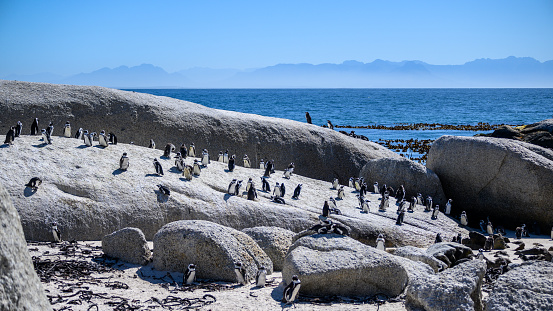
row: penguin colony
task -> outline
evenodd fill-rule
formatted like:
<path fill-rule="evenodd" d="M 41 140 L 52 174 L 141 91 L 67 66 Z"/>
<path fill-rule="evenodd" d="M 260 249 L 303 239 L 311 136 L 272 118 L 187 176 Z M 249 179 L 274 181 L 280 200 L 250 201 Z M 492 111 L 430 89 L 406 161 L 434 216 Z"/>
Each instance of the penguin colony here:
<path fill-rule="evenodd" d="M 424 212 L 429 212 L 431 221 L 439 218 L 440 212 L 451 218 L 453 200 L 449 199 L 443 210 L 433 203 L 432 197 L 419 194 L 406 199 L 406 192 L 402 184 L 397 190 L 387 185 L 379 186 L 378 182 L 373 182 L 372 193 L 381 195 L 378 211 L 385 211 L 389 208 L 391 196 L 395 198 L 398 206 L 396 224 L 402 226 L 409 214 L 414 212 L 418 205 L 424 206 Z M 193 142 L 188 147 L 183 142 L 177 152 L 176 146 L 168 142 L 165 146 L 162 158 L 171 159 L 174 153 L 175 167 L 183 175 L 185 180 L 191 180 L 210 165 L 209 150 L 203 149 L 198 159 L 194 159 L 193 165 L 184 164 L 186 157 L 196 157 L 196 148 Z M 343 200 L 346 195 L 345 186 L 336 178 L 331 181 L 331 189 L 336 190 L 336 196 L 325 200 L 319 218 L 320 222 L 308 229 L 318 234 L 332 234 L 349 235 L 349 229 L 342 224 L 333 222 L 330 218 L 331 214 L 342 215 L 336 200 Z M 106 148 L 117 143 L 117 137 L 112 131 L 108 134 L 103 130 L 98 133 L 80 128 L 72 135 L 70 122 L 66 122 L 62 130 L 62 137 L 82 140 L 84 145 L 92 146 L 97 139 L 99 146 Z M 271 185 L 268 180 L 275 171 L 274 160 L 265 160 L 261 159 L 257 167 L 264 172 L 261 178 L 261 191 L 269 194 L 272 202 L 285 205 L 286 187 L 284 183 L 275 183 L 271 193 Z M 242 197 L 252 201 L 258 200 L 256 184 L 250 176 L 245 186 L 245 192 L 241 192 L 243 180 L 232 179 L 227 188 L 227 195 Z M 361 213 L 379 212 L 370 210 L 370 200 L 365 198 L 369 188 L 363 177 L 355 178 L 351 177 L 348 182 L 348 187 L 353 188 L 359 203 L 358 207 Z M 489 219 L 480 221 L 481 231 L 488 234 L 483 251 L 493 250 L 493 234 L 505 235 L 505 230 L 500 226 L 495 227 Z M 41 135 L 42 144 L 53 144 L 54 123 L 50 122 L 47 128 L 39 130 L 39 118 L 34 118 L 31 127 L 31 135 Z M 297 297 L 301 283 L 298 276 L 293 276 L 292 281 L 285 288 L 282 300 L 285 303 L 292 303 Z M 227 172 L 233 172 L 236 168 L 236 157 L 227 150 L 218 152 L 217 161 L 226 163 L 228 167 Z M 13 145 L 16 138 L 22 134 L 23 123 L 18 120 L 17 125 L 10 127 L 3 144 Z M 249 284 L 250 279 L 241 263 L 237 261 L 235 268 L 237 282 L 244 285 Z M 184 274 L 182 283 L 188 285 L 195 283 L 196 265 L 191 263 Z M 267 270 L 260 266 L 255 277 L 256 286 L 265 287 Z M 62 232 L 54 221 L 51 226 L 53 242 L 62 242 Z M 129 157 L 126 152 L 120 157 L 119 170 L 126 171 L 131 167 Z M 43 180 L 39 177 L 33 177 L 25 186 L 37 192 Z M 283 179 L 291 180 L 296 165 L 291 162 L 284 171 Z M 374 247 L 385 252 L 386 245 L 383 234 L 379 234 Z M 515 229 L 517 240 L 529 234 L 525 224 Z M 155 175 L 164 176 L 162 164 L 155 158 L 153 163 Z M 170 196 L 171 190 L 162 184 L 157 184 L 158 194 L 166 197 Z M 291 197 L 294 200 L 299 200 L 303 184 L 297 184 Z M 462 211 L 459 221 L 462 226 L 468 226 L 469 222 L 466 212 Z M 243 167 L 248 168 L 253 166 L 247 154 L 242 159 Z M 462 237 L 460 233 L 451 241 L 462 243 Z M 435 243 L 443 242 L 441 234 L 437 232 Z M 150 139 L 149 148 L 155 148 L 155 142 Z M 332 128 L 330 120 L 327 125 Z M 551 234 L 553 240 L 553 228 Z"/>

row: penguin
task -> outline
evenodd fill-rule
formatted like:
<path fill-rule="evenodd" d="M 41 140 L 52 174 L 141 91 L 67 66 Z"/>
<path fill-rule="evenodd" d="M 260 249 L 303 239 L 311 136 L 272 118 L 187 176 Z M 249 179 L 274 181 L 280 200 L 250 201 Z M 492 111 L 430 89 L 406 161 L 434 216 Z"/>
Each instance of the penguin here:
<path fill-rule="evenodd" d="M 274 174 L 275 172 L 275 168 L 274 159 L 271 159 L 270 161 L 271 165 L 270 170 L 270 174 Z"/>
<path fill-rule="evenodd" d="M 423 205 L 424 203 L 424 199 L 421 193 L 417 193 L 417 200 L 416 204 Z"/>
<path fill-rule="evenodd" d="M 341 200 L 343 200 L 345 195 L 344 186 L 342 186 L 338 189 L 337 194 L 337 198 Z"/>
<path fill-rule="evenodd" d="M 265 166 L 265 171 L 264 176 L 266 177 L 270 177 L 271 172 L 273 168 L 273 164 L 270 160 L 268 161 L 267 162 Z"/>
<path fill-rule="evenodd" d="M 129 159 L 126 152 L 124 152 L 120 159 L 120 165 L 119 169 L 125 171 L 128 169 L 129 165 Z"/>
<path fill-rule="evenodd" d="M 484 250 L 487 251 L 491 251 L 493 248 L 494 241 L 492 236 L 491 235 L 487 237 L 484 246 Z"/>
<path fill-rule="evenodd" d="M 476 257 L 476 259 L 481 260 L 485 260 L 485 256 L 483 252 L 484 251 L 483 249 L 479 249 L 479 251 Z"/>
<path fill-rule="evenodd" d="M 169 196 L 170 195 L 170 191 L 167 187 L 160 184 L 157 185 L 157 186 L 159 190 L 160 193 L 166 196 Z"/>
<path fill-rule="evenodd" d="M 228 150 L 225 150 L 224 154 L 223 155 L 223 163 L 228 163 L 229 161 L 229 154 Z"/>
<path fill-rule="evenodd" d="M 345 236 L 349 235 L 349 232 L 347 228 L 342 225 L 334 223 L 334 224 L 331 225 L 330 232 Z"/>
<path fill-rule="evenodd" d="M 385 240 L 382 234 L 379 234 L 378 238 L 376 240 L 376 249 L 378 249 L 384 251 L 385 251 Z"/>
<path fill-rule="evenodd" d="M 201 171 L 200 162 L 196 159 L 194 159 L 193 167 L 193 171 L 192 172 L 194 176 L 200 176 Z"/>
<path fill-rule="evenodd" d="M 366 196 L 365 195 L 367 192 L 367 184 L 363 181 L 361 184 L 360 189 L 359 191 L 362 196 Z"/>
<path fill-rule="evenodd" d="M 385 183 L 380 189 L 379 191 L 382 196 L 387 190 L 387 187 Z"/>
<path fill-rule="evenodd" d="M 41 131 L 44 143 L 45 144 L 52 144 L 52 140 L 50 135 L 48 131 L 46 129 L 42 129 Z"/>
<path fill-rule="evenodd" d="M 291 162 L 287 168 L 287 170 L 291 171 L 290 172 L 290 175 L 292 175 L 294 171 L 295 167 L 295 163 L 293 162 Z"/>
<path fill-rule="evenodd" d="M 327 120 L 327 126 L 328 128 L 333 130 L 334 128 L 334 127 L 330 120 Z"/>
<path fill-rule="evenodd" d="M 287 179 L 290 179 L 292 174 L 291 170 L 290 169 L 286 169 L 284 172 L 284 173 L 283 177 Z"/>
<path fill-rule="evenodd" d="M 153 139 L 150 139 L 149 145 L 148 148 L 150 148 L 155 149 L 156 145 Z"/>
<path fill-rule="evenodd" d="M 522 237 L 522 229 L 521 227 L 517 227 L 515 231 L 516 240 L 517 239 L 521 239 Z M 553 227 L 552 230 L 553 232 Z"/>
<path fill-rule="evenodd" d="M 373 192 L 376 194 L 380 194 L 378 182 L 375 182 L 373 185 Z"/>
<path fill-rule="evenodd" d="M 229 184 L 227 191 L 227 192 L 229 195 L 233 195 L 237 194 L 235 192 L 235 188 L 237 181 L 237 179 L 233 179 Z"/>
<path fill-rule="evenodd" d="M 235 155 L 232 155 L 228 161 L 228 170 L 231 172 L 233 172 L 235 168 Z"/>
<path fill-rule="evenodd" d="M 209 159 L 209 154 L 207 150 L 208 149 L 203 149 L 202 154 L 202 158 L 201 162 L 204 167 L 207 167 L 210 162 Z"/>
<path fill-rule="evenodd" d="M 354 178 L 352 177 L 350 177 L 348 181 L 348 187 L 353 188 L 354 188 Z"/>
<path fill-rule="evenodd" d="M 389 205 L 389 197 L 386 195 L 385 194 L 382 198 L 379 208 L 380 211 L 386 211 Z"/>
<path fill-rule="evenodd" d="M 184 159 L 188 158 L 187 157 L 188 152 L 185 144 L 183 142 L 180 147 L 180 153 L 182 158 Z"/>
<path fill-rule="evenodd" d="M 493 235 L 494 232 L 492 223 L 490 223 L 492 222 L 488 220 L 487 227 L 486 226 L 486 231 L 489 235 Z"/>
<path fill-rule="evenodd" d="M 235 271 L 237 279 L 237 282 L 243 285 L 247 285 L 247 274 L 246 270 L 243 266 L 241 262 L 236 262 L 235 265 Z"/>
<path fill-rule="evenodd" d="M 325 220 L 321 220 L 320 223 L 315 225 L 308 230 L 313 231 L 314 231 L 318 233 L 319 234 L 324 234 L 328 233 L 331 229 L 332 225 L 332 221 L 329 219 L 323 219 Z"/>
<path fill-rule="evenodd" d="M 251 165 L 248 155 L 246 155 L 248 154 L 244 155 L 243 160 L 243 166 L 246 168 L 250 168 L 251 166 Z"/>
<path fill-rule="evenodd" d="M 190 285 L 195 281 L 196 273 L 196 266 L 193 264 L 189 264 L 183 276 L 183 285 Z"/>
<path fill-rule="evenodd" d="M 447 203 L 446 204 L 445 209 L 445 213 L 446 215 L 450 215 L 452 206 L 452 199 L 449 199 Z"/>
<path fill-rule="evenodd" d="M 260 169 L 264 170 L 265 168 L 265 163 L 263 159 L 261 159 L 259 163 L 259 169 Z"/>
<path fill-rule="evenodd" d="M 331 213 L 336 210 L 338 210 L 336 202 L 334 198 L 332 197 L 329 198 L 329 203 L 330 211 Z"/>
<path fill-rule="evenodd" d="M 399 200 L 398 206 L 397 213 L 399 213 L 406 210 L 405 209 L 406 202 L 405 200 L 401 200 L 400 202 Z"/>
<path fill-rule="evenodd" d="M 54 221 L 51 225 L 51 229 L 53 236 L 54 242 L 59 243 L 61 242 L 61 233 L 57 226 L 57 223 L 55 222 Z"/>
<path fill-rule="evenodd" d="M 284 183 L 281 183 L 280 188 L 280 197 L 284 197 L 286 192 L 286 189 Z"/>
<path fill-rule="evenodd" d="M 399 189 L 397 190 L 395 198 L 396 198 L 396 200 L 400 201 L 405 199 L 405 190 L 403 185 L 400 185 Z"/>
<path fill-rule="evenodd" d="M 360 183 L 360 178 L 358 178 L 354 180 L 354 187 L 356 191 L 360 191 L 361 184 Z"/>
<path fill-rule="evenodd" d="M 408 211 L 410 212 L 414 212 L 414 211 L 416 204 L 416 197 L 412 196 L 410 201 L 409 202 Z"/>
<path fill-rule="evenodd" d="M 262 191 L 269 193 L 270 191 L 270 185 L 267 180 L 263 177 L 261 177 L 262 185 Z"/>
<path fill-rule="evenodd" d="M 431 219 L 437 219 L 439 214 L 439 205 L 435 205 L 435 206 L 432 213 Z"/>
<path fill-rule="evenodd" d="M 86 146 L 92 146 L 92 144 L 90 140 L 90 136 L 89 135 L 88 130 L 85 130 L 82 135 L 82 137 L 83 141 Z"/>
<path fill-rule="evenodd" d="M 435 240 L 436 241 L 433 243 L 437 244 L 435 243 L 439 243 L 443 242 L 443 240 L 440 233 L 437 233 Z"/>
<path fill-rule="evenodd" d="M 253 183 L 252 184 L 249 188 L 247 192 L 247 199 L 253 201 L 257 199 L 257 192 Z"/>
<path fill-rule="evenodd" d="M 301 286 L 301 282 L 296 274 L 292 276 L 292 281 L 284 288 L 282 302 L 286 304 L 289 304 L 294 302 L 298 295 Z"/>
<path fill-rule="evenodd" d="M 182 172 L 184 169 L 185 163 L 181 156 L 180 152 L 177 152 L 176 156 L 175 157 L 175 165 L 177 169 L 177 170 Z"/>
<path fill-rule="evenodd" d="M 301 194 L 302 184 L 298 184 L 294 191 L 294 195 L 293 193 L 292 199 L 294 199 L 298 200 L 299 198 L 300 192 Z"/>
<path fill-rule="evenodd" d="M 7 133 L 6 136 L 4 143 L 5 144 L 12 145 L 15 139 L 15 127 L 12 126 Z"/>
<path fill-rule="evenodd" d="M 191 143 L 190 147 L 189 145 L 189 150 L 188 155 L 191 157 L 195 157 L 195 147 L 194 143 Z"/>
<path fill-rule="evenodd" d="M 31 135 L 37 135 L 39 134 L 39 130 L 38 123 L 39 122 L 38 118 L 35 118 L 33 122 L 32 121 L 31 130 Z"/>
<path fill-rule="evenodd" d="M 427 212 L 432 210 L 432 198 L 431 196 L 427 196 L 426 200 L 425 211 Z"/>
<path fill-rule="evenodd" d="M 250 177 L 247 182 L 246 184 L 246 188 L 245 191 L 248 192 L 253 183 L 253 181 L 251 177 Z"/>
<path fill-rule="evenodd" d="M 22 131 L 23 125 L 21 121 L 18 121 L 16 126 L 15 127 L 15 137 L 20 137 Z"/>
<path fill-rule="evenodd" d="M 332 182 L 332 189 L 338 189 L 339 183 L 339 182 L 338 178 L 334 178 Z"/>
<path fill-rule="evenodd" d="M 49 125 L 46 129 L 47 132 L 51 137 L 53 134 L 54 127 L 52 122 L 51 121 Z"/>
<path fill-rule="evenodd" d="M 396 225 L 402 225 L 404 220 L 405 211 L 403 210 L 401 210 L 398 216 L 396 221 Z"/>
<path fill-rule="evenodd" d="M 221 150 L 218 155 L 218 157 L 217 161 L 220 162 L 224 162 L 223 157 L 223 153 Z"/>
<path fill-rule="evenodd" d="M 256 275 L 256 286 L 259 287 L 264 287 L 266 282 L 266 278 L 267 272 L 264 266 L 261 266 L 257 272 Z"/>
<path fill-rule="evenodd" d="M 98 137 L 99 143 L 99 145 L 105 148 L 106 147 L 108 147 L 108 140 L 105 134 L 105 132 L 106 131 L 102 130 L 99 135 Z"/>
<path fill-rule="evenodd" d="M 553 228 L 552 226 L 551 233 L 551 240 L 553 240 Z"/>
<path fill-rule="evenodd" d="M 41 184 L 43 180 L 38 177 L 34 177 L 30 179 L 30 180 L 25 186 L 30 188 L 36 191 Z"/>
<path fill-rule="evenodd" d="M 458 234 L 454 239 L 453 241 L 459 244 L 462 244 L 462 235 L 463 234 L 459 233 Z"/>
<path fill-rule="evenodd" d="M 240 189 L 242 185 L 242 180 L 240 180 L 236 182 L 235 187 L 235 195 L 241 195 Z"/>
<path fill-rule="evenodd" d="M 530 237 L 526 228 L 526 226 L 524 223 L 521 227 L 522 229 L 522 236 L 525 237 Z"/>
<path fill-rule="evenodd" d="M 74 136 L 74 138 L 81 140 L 83 139 L 83 129 L 81 128 L 79 128 L 76 132 Z"/>
<path fill-rule="evenodd" d="M 64 124 L 63 136 L 69 138 L 71 137 L 71 126 L 69 121 L 66 121 L 65 126 Z"/>
<path fill-rule="evenodd" d="M 158 161 L 156 157 L 153 162 L 154 168 L 155 168 L 156 174 L 161 175 L 161 176 L 165 174 L 163 174 L 163 169 L 161 164 Z"/>
<path fill-rule="evenodd" d="M 307 112 L 305 113 L 306 121 L 308 124 L 312 124 L 312 120 L 310 115 L 309 112 Z"/>
<path fill-rule="evenodd" d="M 96 132 L 91 132 L 88 134 L 89 138 L 89 140 L 92 147 L 94 140 L 94 139 L 96 136 L 97 135 Z"/>
<path fill-rule="evenodd" d="M 171 157 L 171 152 L 174 152 L 175 150 L 175 146 L 171 143 L 167 143 L 164 149 L 164 151 L 163 156 L 170 159 Z"/>
<path fill-rule="evenodd" d="M 364 213 L 369 213 L 370 211 L 370 207 L 369 203 L 370 201 L 366 199 L 361 203 L 361 208 Z"/>
<path fill-rule="evenodd" d="M 271 199 L 273 202 L 281 204 L 285 204 L 285 200 L 284 199 L 280 197 L 276 197 L 272 196 Z"/>
<path fill-rule="evenodd" d="M 108 135 L 108 139 L 111 144 L 116 145 L 117 145 L 117 137 L 114 133 L 110 132 Z"/>
<path fill-rule="evenodd" d="M 186 180 L 192 180 L 192 175 L 193 167 L 189 165 L 185 165 L 183 171 L 183 175 Z"/>
<path fill-rule="evenodd" d="M 467 226 L 468 224 L 468 219 L 465 211 L 464 210 L 461 214 L 461 216 L 460 221 L 463 226 Z"/>
<path fill-rule="evenodd" d="M 275 185 L 274 189 L 273 187 L 273 192 L 272 196 L 275 197 L 281 197 L 281 191 L 280 184 L 277 182 Z"/>
<path fill-rule="evenodd" d="M 322 210 L 322 216 L 326 218 L 327 217 L 328 217 L 330 213 L 330 209 L 328 201 L 325 200 Z"/>

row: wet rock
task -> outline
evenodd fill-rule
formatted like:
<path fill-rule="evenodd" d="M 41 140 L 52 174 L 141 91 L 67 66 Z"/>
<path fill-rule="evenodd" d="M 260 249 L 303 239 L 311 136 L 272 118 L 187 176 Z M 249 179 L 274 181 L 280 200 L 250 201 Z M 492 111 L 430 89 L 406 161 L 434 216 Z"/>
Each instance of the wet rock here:
<path fill-rule="evenodd" d="M 140 229 L 128 227 L 117 231 L 105 236 L 102 240 L 102 249 L 105 255 L 123 260 L 130 263 L 141 265 L 146 265 L 150 260 L 152 255 L 147 243 L 144 235 Z"/>
<path fill-rule="evenodd" d="M 273 263 L 273 269 L 276 271 L 281 271 L 285 257 L 289 247 L 292 245 L 292 240 L 295 234 L 294 232 L 278 227 L 255 227 L 251 228 L 246 228 L 241 230 L 252 238 L 270 258 Z"/>

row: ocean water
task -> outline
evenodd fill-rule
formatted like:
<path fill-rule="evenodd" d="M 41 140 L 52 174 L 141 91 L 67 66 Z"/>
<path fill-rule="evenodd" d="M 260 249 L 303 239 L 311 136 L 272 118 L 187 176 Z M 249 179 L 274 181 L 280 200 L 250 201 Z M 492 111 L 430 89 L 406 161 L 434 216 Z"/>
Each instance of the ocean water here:
<path fill-rule="evenodd" d="M 391 125 L 405 123 L 437 123 L 453 125 L 475 125 L 480 122 L 495 124 L 509 124 L 514 125 L 527 124 L 553 117 L 553 89 L 134 89 L 133 91 L 181 99 L 214 108 L 288 119 L 305 122 L 305 111 L 310 113 L 313 124 L 323 125 L 330 119 L 334 125 L 366 126 L 371 125 Z M 364 135 L 374 142 L 380 139 L 436 139 L 443 135 L 454 135 L 471 136 L 480 132 L 445 130 L 406 130 L 402 131 L 365 129 L 353 129 L 356 134 Z M 352 130 L 336 128 L 348 132 Z"/>

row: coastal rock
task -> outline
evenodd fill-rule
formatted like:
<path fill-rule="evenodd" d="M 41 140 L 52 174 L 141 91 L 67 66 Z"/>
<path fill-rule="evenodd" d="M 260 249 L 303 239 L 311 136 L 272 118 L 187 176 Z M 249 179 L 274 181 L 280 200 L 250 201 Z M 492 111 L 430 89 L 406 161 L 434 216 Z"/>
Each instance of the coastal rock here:
<path fill-rule="evenodd" d="M 406 192 L 406 199 L 415 196 L 419 193 L 423 194 L 425 197 L 429 195 L 433 198 L 434 203 L 444 206 L 447 200 L 442 188 L 440 180 L 434 172 L 421 164 L 405 158 L 386 158 L 376 159 L 368 161 L 362 169 L 359 175 L 364 178 L 372 191 L 373 182 L 378 182 L 381 186 L 385 184 L 396 189 L 402 184 Z"/>
<path fill-rule="evenodd" d="M 390 296 L 396 296 L 402 293 L 409 280 L 409 275 L 400 258 L 366 245 L 344 236 L 333 234 L 317 234 L 303 237 L 296 241 L 290 248 L 286 257 L 282 273 L 284 282 L 289 283 L 293 275 L 299 275 L 302 283 L 301 294 L 323 296 L 327 295 L 360 296 L 371 296 L 377 294 L 384 294 Z"/>
<path fill-rule="evenodd" d="M 490 136 L 490 137 L 499 138 L 506 138 L 510 139 L 521 138 L 521 133 L 517 130 L 513 129 L 512 127 L 508 125 L 503 125 L 505 126 L 501 126 L 495 130 L 493 132 Z"/>
<path fill-rule="evenodd" d="M 241 230 L 252 238 L 270 258 L 273 263 L 273 269 L 276 271 L 281 271 L 285 257 L 289 247 L 292 245 L 292 240 L 295 234 L 294 232 L 278 227 L 256 227 L 252 228 L 246 228 Z"/>
<path fill-rule="evenodd" d="M 410 259 L 410 260 L 422 262 L 429 265 L 435 271 L 433 272 L 438 272 L 443 270 L 447 268 L 447 264 L 440 260 L 434 256 L 428 253 L 423 249 L 411 246 L 405 246 L 396 249 L 393 253 L 393 255 Z"/>
<path fill-rule="evenodd" d="M 435 274 L 424 274 L 410 280 L 406 293 L 407 303 L 427 311 L 456 310 L 462 311 L 475 310 L 482 310 L 482 300 L 481 291 L 482 281 L 486 271 L 486 263 L 482 260 L 472 260 Z"/>
<path fill-rule="evenodd" d="M 543 131 L 548 132 L 553 134 L 553 119 L 547 119 L 535 123 L 524 126 L 521 130 L 522 133 L 526 134 L 534 132 L 538 132 Z"/>
<path fill-rule="evenodd" d="M 530 261 L 519 264 L 513 264 L 509 265 L 510 270 L 498 278 L 494 284 L 493 288 L 486 302 L 485 311 L 502 310 L 553 310 L 553 263 L 542 261 Z"/>
<path fill-rule="evenodd" d="M 197 150 L 207 149 L 213 156 L 224 149 L 240 158 L 246 153 L 255 165 L 262 159 L 275 159 L 276 169 L 284 169 L 293 161 L 296 166 L 294 173 L 329 181 L 338 177 L 344 184 L 350 176 L 357 176 L 363 165 L 369 160 L 384 157 L 400 157 L 393 152 L 375 143 L 349 137 L 338 132 L 318 126 L 295 121 L 215 109 L 172 98 L 92 86 L 61 85 L 0 80 L 0 130 L 6 131 L 20 119 L 24 124 L 24 134 L 29 133 L 29 127 L 34 117 L 39 118 L 39 128 L 50 122 L 54 122 L 54 136 L 61 135 L 64 123 L 69 120 L 75 132 L 79 127 L 92 132 L 115 132 L 120 142 L 148 146 L 150 138 L 160 146 L 170 143 L 177 145 L 195 143 Z M 340 161 L 336 161 L 335 154 L 340 154 Z"/>
<path fill-rule="evenodd" d="M 457 261 L 467 258 L 471 258 L 473 254 L 472 250 L 468 247 L 458 243 L 450 242 L 442 242 L 440 243 L 436 243 L 429 247 L 426 251 L 427 254 L 436 258 L 440 260 L 445 263 L 449 268 L 455 265 Z"/>
<path fill-rule="evenodd" d="M 102 249 L 105 255 L 123 260 L 127 262 L 140 265 L 144 265 L 148 263 L 152 255 L 147 243 L 144 235 L 140 229 L 136 228 L 124 228 L 103 237 L 102 242 Z"/>
<path fill-rule="evenodd" d="M 234 270 L 234 264 L 239 261 L 246 270 L 249 279 L 253 279 L 259 267 L 264 266 L 271 275 L 273 271 L 273 264 L 267 255 L 252 238 L 242 232 L 207 221 L 195 220 L 183 220 L 166 224 L 156 234 L 153 241 L 154 249 L 153 266 L 158 270 L 164 270 L 184 272 L 189 264 L 194 263 L 196 267 L 196 278 L 235 282 L 236 276 Z"/>
<path fill-rule="evenodd" d="M 12 203 L 8 194 L 0 183 L 0 269 L 0 310 L 53 310 L 46 296 L 40 281 L 33 267 L 33 263 L 29 254 L 18 214 Z"/>
<path fill-rule="evenodd" d="M 487 239 L 485 235 L 479 232 L 475 231 L 474 231 L 469 232 L 469 234 L 470 242 L 466 245 L 472 248 L 470 249 L 475 249 L 477 250 L 483 248 Z"/>
<path fill-rule="evenodd" d="M 523 223 L 532 224 L 535 220 L 540 226 L 542 231 L 549 230 L 553 219 L 553 211 L 550 204 L 553 200 L 553 189 L 550 184 L 553 179 L 553 151 L 537 146 L 523 142 L 512 140 L 481 137 L 465 137 L 443 136 L 433 143 L 428 155 L 427 167 L 433 170 L 440 178 L 446 195 L 455 202 L 457 211 L 466 210 L 470 226 L 477 226 L 479 220 L 493 215 L 495 221 L 507 227 L 515 228 Z"/>

